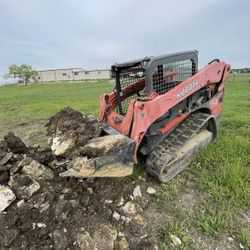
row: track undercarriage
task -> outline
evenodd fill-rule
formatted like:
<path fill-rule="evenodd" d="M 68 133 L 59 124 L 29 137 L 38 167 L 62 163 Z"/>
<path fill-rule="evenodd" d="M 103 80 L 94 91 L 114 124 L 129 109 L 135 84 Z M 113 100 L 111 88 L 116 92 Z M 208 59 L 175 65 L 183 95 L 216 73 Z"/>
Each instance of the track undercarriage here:
<path fill-rule="evenodd" d="M 155 148 L 153 152 L 148 156 L 146 164 L 147 171 L 151 174 L 156 177 L 162 182 L 168 182 L 173 178 L 186 167 L 188 166 L 191 161 L 197 154 L 200 150 L 210 144 L 213 140 L 213 132 L 208 130 L 208 123 L 211 118 L 211 115 L 204 113 L 196 113 L 192 114 Z"/>

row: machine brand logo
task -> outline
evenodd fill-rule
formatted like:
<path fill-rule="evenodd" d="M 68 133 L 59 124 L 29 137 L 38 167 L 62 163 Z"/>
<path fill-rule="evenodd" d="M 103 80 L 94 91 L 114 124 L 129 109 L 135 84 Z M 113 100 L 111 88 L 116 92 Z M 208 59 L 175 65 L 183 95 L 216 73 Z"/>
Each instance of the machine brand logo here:
<path fill-rule="evenodd" d="M 194 82 L 190 82 L 192 83 L 188 85 L 179 92 L 177 93 L 176 98 L 178 99 L 184 96 L 185 95 L 199 84 L 199 81 L 197 80 L 192 81 Z"/>

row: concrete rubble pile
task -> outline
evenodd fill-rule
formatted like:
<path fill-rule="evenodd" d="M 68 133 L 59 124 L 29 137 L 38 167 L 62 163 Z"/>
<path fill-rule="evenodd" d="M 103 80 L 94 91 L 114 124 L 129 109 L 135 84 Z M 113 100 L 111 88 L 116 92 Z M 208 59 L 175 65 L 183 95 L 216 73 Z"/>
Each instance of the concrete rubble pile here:
<path fill-rule="evenodd" d="M 124 192 L 123 186 L 109 178 L 96 181 L 92 179 L 64 178 L 59 175 L 73 168 L 82 170 L 82 166 L 87 163 L 90 178 L 95 176 L 90 164 L 95 157 L 100 157 L 107 154 L 124 143 L 124 138 L 117 136 L 102 136 L 102 129 L 98 121 L 92 116 L 83 114 L 70 108 L 65 108 L 48 120 L 46 127 L 49 137 L 49 145 L 45 148 L 38 145 L 30 147 L 24 144 L 20 138 L 11 133 L 7 134 L 0 143 L 0 249 L 112 249 L 129 249 L 127 240 L 124 235 L 117 230 L 116 224 L 126 225 L 133 222 L 129 216 L 137 216 L 135 206 L 129 201 L 125 202 L 119 194 Z M 138 242 L 134 241 L 130 245 L 138 246 Z M 141 230 L 141 223 L 136 229 Z M 114 219 L 113 213 L 118 216 Z"/>

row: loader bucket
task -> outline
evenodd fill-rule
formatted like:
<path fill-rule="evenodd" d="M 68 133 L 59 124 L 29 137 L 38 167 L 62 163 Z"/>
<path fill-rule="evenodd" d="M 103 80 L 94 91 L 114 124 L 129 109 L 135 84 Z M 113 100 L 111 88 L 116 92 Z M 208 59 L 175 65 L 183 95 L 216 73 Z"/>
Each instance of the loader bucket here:
<path fill-rule="evenodd" d="M 110 135 L 123 137 L 125 143 L 121 146 L 116 148 L 107 154 L 100 157 L 91 158 L 83 157 L 78 157 L 73 161 L 72 165 L 67 171 L 60 174 L 61 177 L 76 177 L 83 178 L 106 177 L 122 177 L 130 175 L 133 173 L 134 160 L 134 156 L 136 145 L 135 141 L 132 140 L 128 137 L 121 134 L 117 131 L 108 125 L 104 123 L 102 123 L 103 130 L 106 135 Z"/>

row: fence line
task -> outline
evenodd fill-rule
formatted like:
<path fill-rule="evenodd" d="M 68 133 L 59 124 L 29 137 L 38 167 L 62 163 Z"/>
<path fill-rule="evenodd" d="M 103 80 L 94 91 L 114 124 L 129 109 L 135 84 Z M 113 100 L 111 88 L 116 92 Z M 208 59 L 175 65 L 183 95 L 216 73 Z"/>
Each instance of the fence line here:
<path fill-rule="evenodd" d="M 239 82 L 244 83 L 250 83 L 250 73 L 240 73 L 236 74 L 232 73 L 229 76 L 229 77 L 228 81 L 231 82 L 235 83 Z"/>

